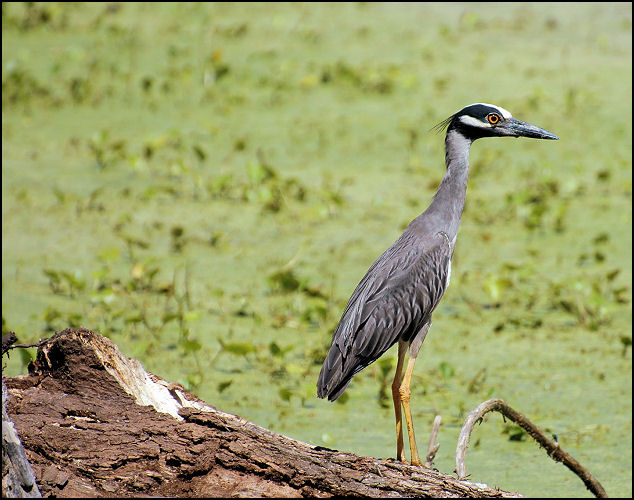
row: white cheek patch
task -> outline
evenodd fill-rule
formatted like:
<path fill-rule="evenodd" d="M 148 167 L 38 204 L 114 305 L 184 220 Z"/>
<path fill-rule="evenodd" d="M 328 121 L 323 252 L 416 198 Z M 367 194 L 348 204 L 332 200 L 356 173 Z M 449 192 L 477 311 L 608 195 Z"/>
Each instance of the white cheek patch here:
<path fill-rule="evenodd" d="M 459 121 L 467 125 L 482 128 L 490 128 L 493 126 L 489 123 L 486 123 L 479 120 L 471 116 L 467 115 L 463 115 L 459 117 Z"/>
<path fill-rule="evenodd" d="M 495 109 L 498 110 L 501 115 L 506 119 L 512 118 L 512 117 L 511 113 L 507 110 L 501 107 L 494 105 L 486 103 L 478 103 Z"/>

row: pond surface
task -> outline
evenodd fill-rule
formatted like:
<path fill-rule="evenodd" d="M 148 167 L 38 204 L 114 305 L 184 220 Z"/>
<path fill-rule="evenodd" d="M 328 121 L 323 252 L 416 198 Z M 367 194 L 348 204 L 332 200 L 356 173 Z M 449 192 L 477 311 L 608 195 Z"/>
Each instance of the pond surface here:
<path fill-rule="evenodd" d="M 31 342 L 69 326 L 84 326 L 112 338 L 126 355 L 139 359 L 147 370 L 183 385 L 211 404 L 302 441 L 376 457 L 395 457 L 394 417 L 388 390 L 396 359 L 395 348 L 359 374 L 336 404 L 317 399 L 315 383 L 334 329 L 352 291 L 372 263 L 428 204 L 444 172 L 444 137 L 429 131 L 435 124 L 471 102 L 491 102 L 559 135 L 561 141 L 481 140 L 473 145 L 467 199 L 452 268 L 452 283 L 437 311 L 414 372 L 412 405 L 420 449 L 425 449 L 435 414 L 443 415 L 436 468 L 452 474 L 457 437 L 465 415 L 486 398 L 501 398 L 559 439 L 559 444 L 597 477 L 610 496 L 632 497 L 631 258 L 632 225 L 631 4 L 318 4 L 3 4 L 3 8 L 2 213 L 3 331 L 14 330 L 22 342 Z M 538 497 L 591 496 L 580 480 L 499 415 L 490 413 L 473 434 L 466 464 L 471 480 Z M 33 350 L 3 360 L 4 375 L 24 373 Z"/>

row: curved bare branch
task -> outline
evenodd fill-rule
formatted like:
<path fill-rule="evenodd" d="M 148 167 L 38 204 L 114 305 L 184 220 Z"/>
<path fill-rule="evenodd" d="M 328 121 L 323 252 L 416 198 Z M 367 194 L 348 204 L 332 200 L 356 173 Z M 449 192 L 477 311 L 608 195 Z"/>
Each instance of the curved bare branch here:
<path fill-rule="evenodd" d="M 476 423 L 480 421 L 487 412 L 497 411 L 510 420 L 516 423 L 521 427 L 546 450 L 547 454 L 557 462 L 561 462 L 578 476 L 595 496 L 601 498 L 607 497 L 605 490 L 589 471 L 582 466 L 556 443 L 552 440 L 540 429 L 522 414 L 509 406 L 502 399 L 489 399 L 481 404 L 468 414 L 459 435 L 456 453 L 456 472 L 460 480 L 466 478 L 465 457 L 471 433 Z"/>

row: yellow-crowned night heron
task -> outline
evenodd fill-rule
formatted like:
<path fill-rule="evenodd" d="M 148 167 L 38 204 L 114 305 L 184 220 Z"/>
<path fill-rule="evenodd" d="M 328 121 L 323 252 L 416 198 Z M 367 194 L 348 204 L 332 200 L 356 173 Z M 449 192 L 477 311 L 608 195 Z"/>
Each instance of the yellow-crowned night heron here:
<path fill-rule="evenodd" d="M 416 357 L 430 327 L 432 314 L 449 284 L 452 257 L 465 200 L 468 176 L 468 159 L 470 147 L 474 140 L 485 137 L 524 137 L 544 139 L 559 139 L 555 135 L 534 125 L 514 119 L 508 111 L 500 107 L 477 102 L 462 109 L 437 126 L 441 129 L 447 128 L 445 146 L 447 170 L 429 207 L 419 216 L 412 221 L 402 235 L 372 265 L 354 291 L 335 331 L 329 352 L 323 364 L 317 384 L 318 396 L 333 401 L 341 395 L 355 374 L 376 360 L 398 341 L 398 359 L 392 390 L 396 420 L 397 446 L 397 460 L 404 462 L 401 404 L 404 411 L 409 438 L 412 465 L 420 465 L 410 410 L 410 384 Z M 409 357 L 403 378 L 401 376 L 408 347 Z"/>

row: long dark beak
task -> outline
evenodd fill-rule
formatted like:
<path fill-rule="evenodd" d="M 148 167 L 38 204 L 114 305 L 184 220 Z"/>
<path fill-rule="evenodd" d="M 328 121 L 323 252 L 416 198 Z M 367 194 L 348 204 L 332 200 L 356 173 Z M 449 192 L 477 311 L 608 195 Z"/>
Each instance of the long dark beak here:
<path fill-rule="evenodd" d="M 543 139 L 558 140 L 559 137 L 546 130 L 529 123 L 523 122 L 514 118 L 510 118 L 495 128 L 503 133 L 500 135 L 505 135 L 513 137 L 525 137 Z"/>

